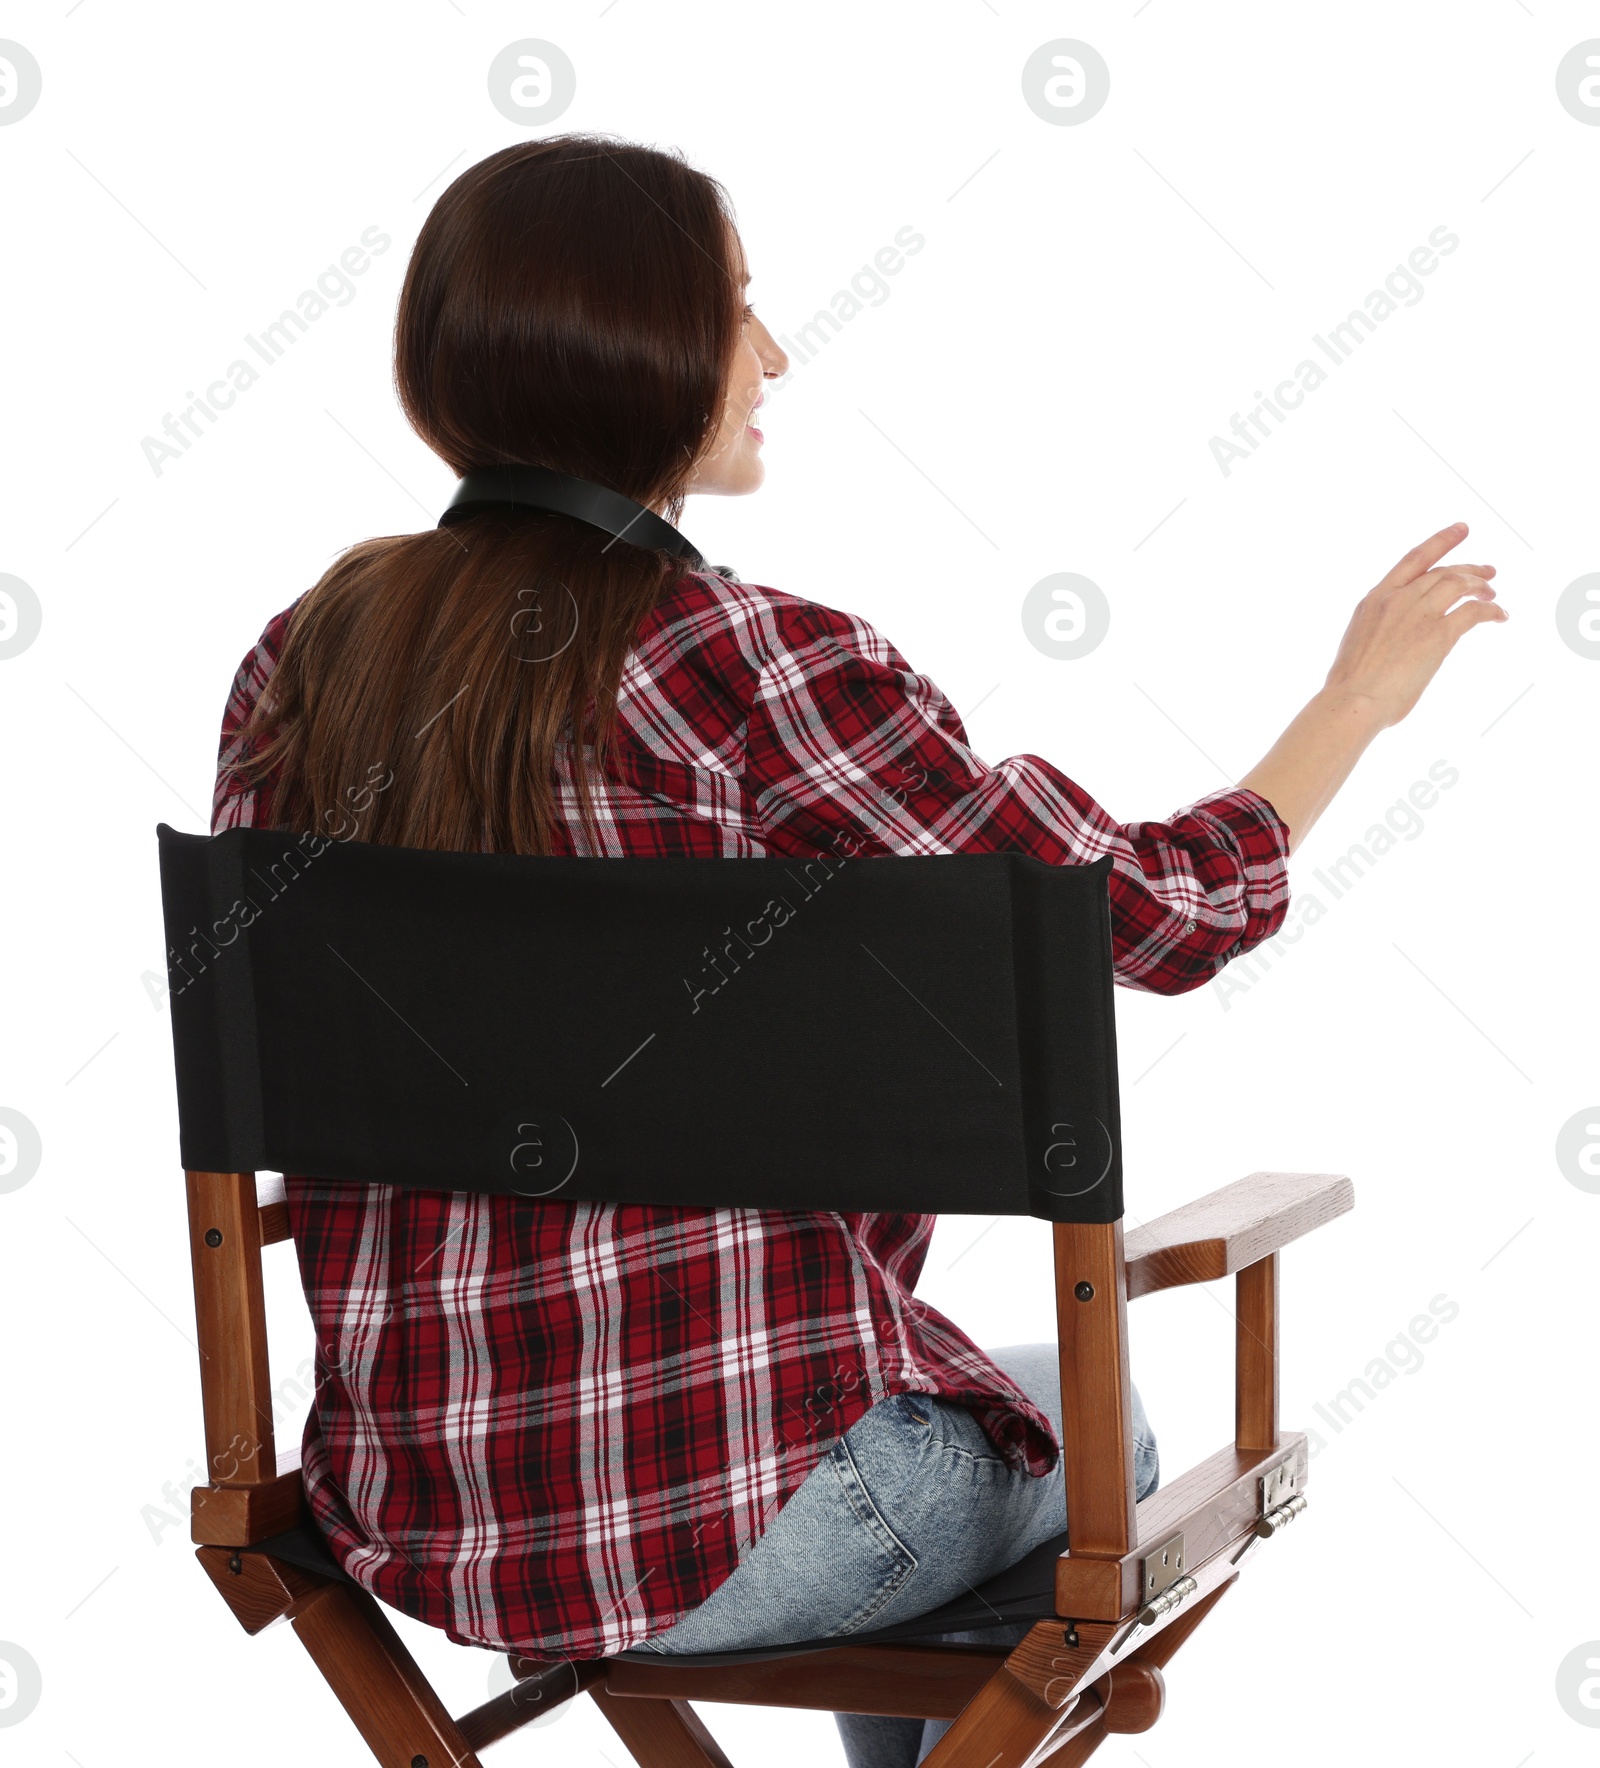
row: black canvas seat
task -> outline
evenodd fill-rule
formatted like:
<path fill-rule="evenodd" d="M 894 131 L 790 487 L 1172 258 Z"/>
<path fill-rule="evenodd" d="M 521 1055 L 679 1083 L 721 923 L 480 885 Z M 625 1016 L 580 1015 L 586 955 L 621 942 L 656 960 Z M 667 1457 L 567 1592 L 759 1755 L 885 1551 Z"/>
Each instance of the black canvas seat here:
<path fill-rule="evenodd" d="M 736 1651 L 672 1655 L 678 1665 L 757 1662 L 850 1645 L 861 1645 L 930 1640 L 941 1634 L 1039 1621 L 1055 1614 L 1054 1572 L 1057 1560 L 1068 1548 L 1064 1533 L 1036 1547 L 1019 1562 L 961 1596 L 914 1619 L 888 1627 L 853 1634 Z M 279 1558 L 318 1575 L 359 1587 L 336 1561 L 325 1539 L 314 1524 L 306 1523 L 266 1539 L 246 1550 Z M 661 1655 L 646 1651 L 624 1651 L 617 1658 L 659 1664 Z"/>

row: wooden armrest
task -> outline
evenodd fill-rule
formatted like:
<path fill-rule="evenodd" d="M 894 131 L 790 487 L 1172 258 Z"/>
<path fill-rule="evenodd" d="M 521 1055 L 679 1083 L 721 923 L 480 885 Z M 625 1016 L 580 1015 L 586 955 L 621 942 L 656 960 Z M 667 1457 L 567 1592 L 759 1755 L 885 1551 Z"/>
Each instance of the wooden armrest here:
<path fill-rule="evenodd" d="M 1355 1203 L 1352 1182 L 1342 1175 L 1257 1172 L 1168 1213 L 1126 1234 L 1125 1255 L 1128 1300 L 1169 1287 L 1216 1280 L 1257 1263 L 1293 1240 L 1350 1210 Z"/>

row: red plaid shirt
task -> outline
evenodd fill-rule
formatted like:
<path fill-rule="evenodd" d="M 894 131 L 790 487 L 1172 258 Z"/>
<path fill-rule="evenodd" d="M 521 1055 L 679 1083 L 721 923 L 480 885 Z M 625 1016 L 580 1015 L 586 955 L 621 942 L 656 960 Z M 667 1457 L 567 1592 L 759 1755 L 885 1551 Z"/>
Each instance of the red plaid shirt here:
<path fill-rule="evenodd" d="M 302 1444 L 308 1499 L 341 1564 L 376 1596 L 460 1640 L 543 1656 L 598 1657 L 636 1645 L 703 1601 L 726 1577 L 831 1445 L 870 1405 L 901 1390 L 933 1394 L 969 1408 L 1006 1462 L 1043 1477 L 1059 1456 L 1048 1421 L 963 1332 L 913 1295 L 934 1223 L 930 1216 L 620 1206 L 288 1178 L 290 1220 L 317 1340 L 317 1392 Z M 598 801 L 604 855 L 814 856 L 850 836 L 853 854 L 1021 851 L 1060 865 L 1114 856 L 1110 885 L 1117 980 L 1158 994 L 1184 993 L 1279 928 L 1287 911 L 1287 831 L 1267 801 L 1244 789 L 1211 794 L 1162 822 L 1118 824 L 1075 782 L 1032 755 L 988 766 L 972 754 L 952 705 L 864 621 L 712 571 L 683 577 L 641 628 L 622 675 L 614 773 Z M 225 715 L 213 829 L 270 822 L 268 797 L 231 779 L 241 728 L 270 676 L 294 609 L 276 617 L 238 671 Z M 560 762 L 566 852 L 588 852 L 566 762 Z"/>

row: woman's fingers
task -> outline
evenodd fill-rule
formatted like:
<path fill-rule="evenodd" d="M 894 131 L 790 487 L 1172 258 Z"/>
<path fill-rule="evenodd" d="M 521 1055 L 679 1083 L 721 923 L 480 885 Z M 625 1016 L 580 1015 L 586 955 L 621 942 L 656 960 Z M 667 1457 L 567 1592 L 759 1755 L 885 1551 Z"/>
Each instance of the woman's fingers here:
<path fill-rule="evenodd" d="M 1496 602 L 1475 598 L 1464 602 L 1444 617 L 1443 625 L 1452 633 L 1452 641 L 1468 628 L 1487 621 L 1503 622 L 1509 618 L 1507 611 Z"/>
<path fill-rule="evenodd" d="M 1420 591 L 1419 600 L 1431 610 L 1441 614 L 1464 596 L 1480 599 L 1493 599 L 1496 593 L 1494 587 L 1484 578 L 1463 568 L 1452 568 L 1426 573 L 1413 587 Z"/>
<path fill-rule="evenodd" d="M 1412 581 L 1411 587 L 1424 593 L 1432 582 L 1447 576 L 1467 576 L 1484 579 L 1497 573 L 1497 568 L 1491 565 L 1482 566 L 1452 562 L 1424 573 Z"/>
<path fill-rule="evenodd" d="M 1434 534 L 1407 553 L 1379 583 L 1378 589 L 1401 587 L 1418 577 L 1435 565 L 1440 558 L 1463 539 L 1468 531 L 1466 522 L 1456 522 Z"/>
<path fill-rule="evenodd" d="M 1439 560 L 1464 537 L 1467 525 L 1458 522 L 1436 533 L 1412 551 L 1357 605 L 1326 680 L 1329 689 L 1375 708 L 1384 726 L 1406 717 L 1450 650 L 1469 627 L 1489 621 L 1503 622 L 1507 616 L 1497 604 L 1492 565 L 1439 564 Z"/>

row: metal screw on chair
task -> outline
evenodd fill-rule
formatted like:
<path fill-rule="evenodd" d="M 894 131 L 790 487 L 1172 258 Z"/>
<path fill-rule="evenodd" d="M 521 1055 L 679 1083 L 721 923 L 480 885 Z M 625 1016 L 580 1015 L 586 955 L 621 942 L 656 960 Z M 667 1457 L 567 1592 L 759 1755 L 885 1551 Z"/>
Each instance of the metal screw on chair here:
<path fill-rule="evenodd" d="M 228 1570 L 231 1574 L 238 1575 L 242 1574 L 242 1560 L 240 1554 L 233 1554 L 228 1561 Z"/>
<path fill-rule="evenodd" d="M 1075 1297 L 1081 1302 L 1088 1302 L 1093 1298 L 1095 1293 L 1093 1285 L 1087 1281 L 1081 1281 L 1075 1286 L 1074 1293 Z"/>
<path fill-rule="evenodd" d="M 1069 1623 L 1064 1632 L 1064 1643 L 1067 1647 L 1075 1649 L 1079 1647 L 1080 1640 L 1075 1623 Z"/>
<path fill-rule="evenodd" d="M 219 1229 L 211 1228 L 204 1234 L 204 1239 L 207 1246 L 213 1248 L 219 1247 L 224 1239 L 222 1233 Z"/>
<path fill-rule="evenodd" d="M 412 1758 L 411 1768 L 429 1768 L 428 1760 L 426 1756 L 418 1754 Z"/>

